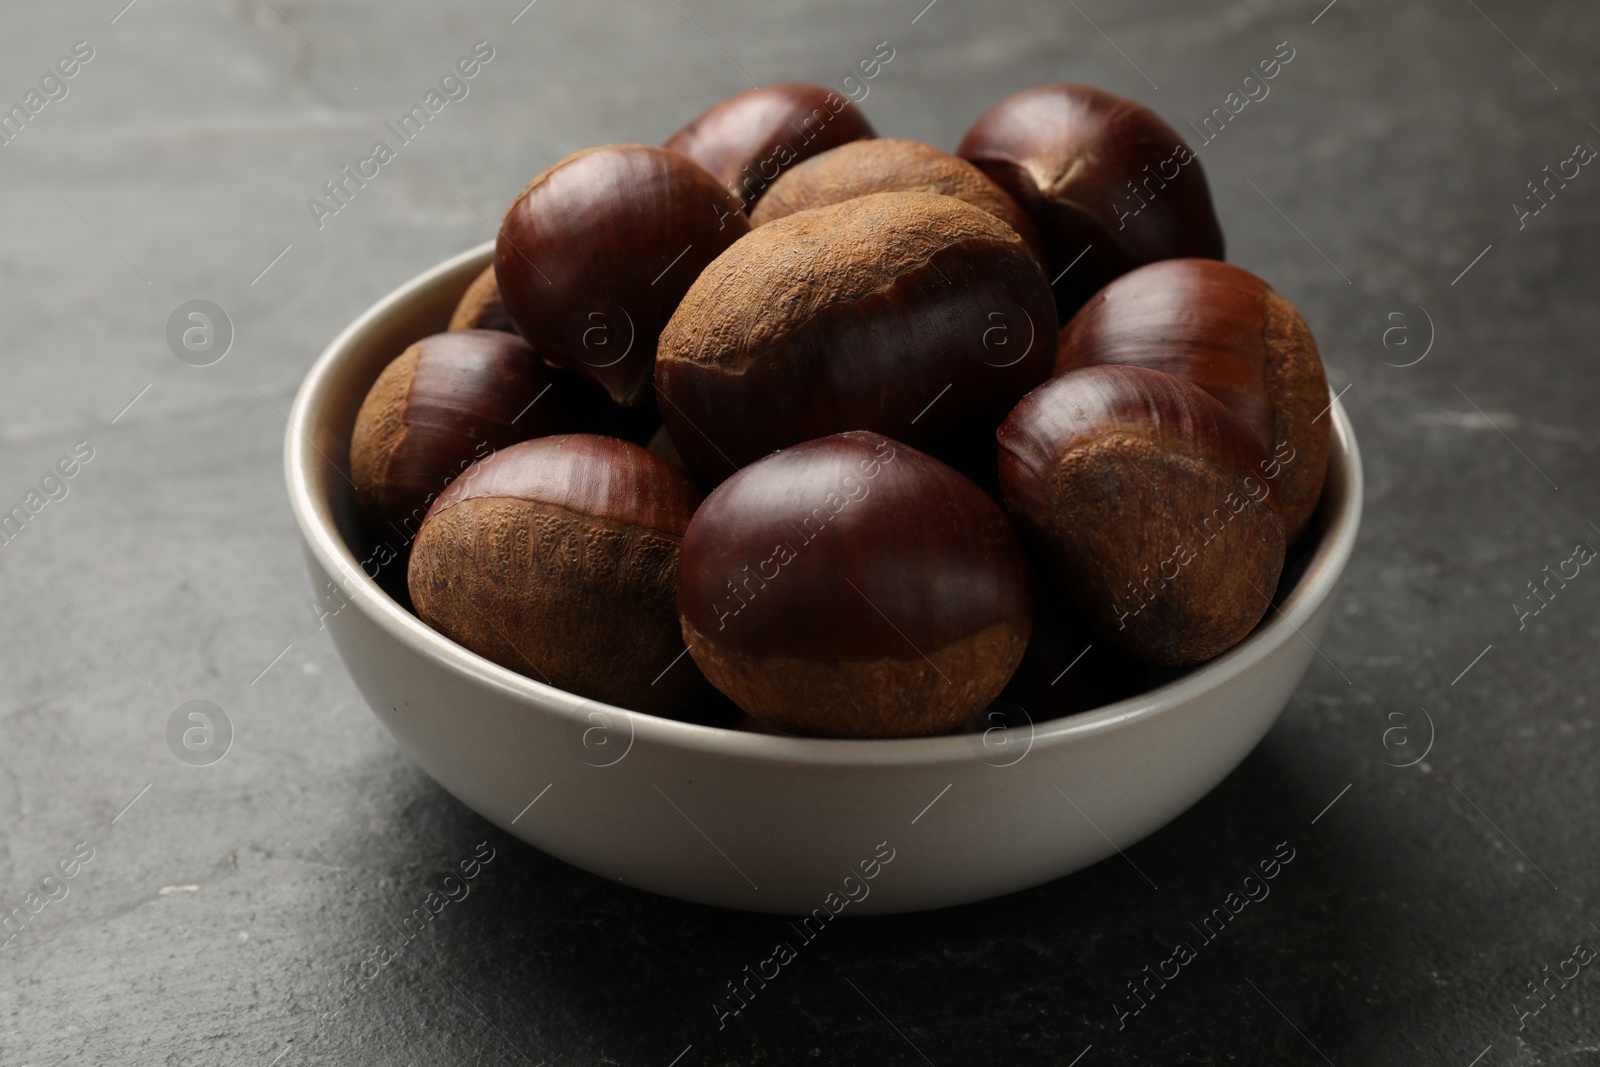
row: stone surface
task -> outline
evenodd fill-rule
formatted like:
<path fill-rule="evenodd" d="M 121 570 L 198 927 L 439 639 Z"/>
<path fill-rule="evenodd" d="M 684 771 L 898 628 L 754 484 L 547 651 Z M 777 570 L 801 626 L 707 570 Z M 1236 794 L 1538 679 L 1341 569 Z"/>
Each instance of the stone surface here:
<path fill-rule="evenodd" d="M 1586 570 L 1519 628 L 1528 582 L 1600 537 L 1594 441 L 1600 169 L 1585 167 L 1518 228 L 1526 183 L 1600 138 L 1596 77 L 1600 11 L 1581 3 L 1147 2 L 750 5 L 723 1 L 475 3 L 102 0 L 89 4 L 9 4 L 0 19 L 0 102 L 9 106 L 80 39 L 95 55 L 0 153 L 0 509 L 12 506 L 79 440 L 94 456 L 1 553 L 0 893 L 11 910 L 83 840 L 94 855 L 0 952 L 0 1062 L 293 1064 L 1258 1063 L 1579 1065 L 1600 1060 L 1600 976 L 1587 969 L 1519 1028 L 1528 990 L 1595 930 L 1600 579 Z M 720 1030 L 712 999 L 786 933 L 781 920 L 683 905 L 608 883 L 519 846 L 454 802 L 408 762 L 363 706 L 314 616 L 279 469 L 285 410 L 325 341 L 372 300 L 444 256 L 491 237 L 501 208 L 546 164 L 594 142 L 657 141 L 704 106 L 755 81 L 841 81 L 882 40 L 894 49 L 862 103 L 880 132 L 952 148 L 971 119 L 1004 93 L 1052 79 L 1080 80 L 1140 98 L 1188 132 L 1285 40 L 1295 56 L 1202 152 L 1234 261 L 1260 273 L 1304 311 L 1357 428 L 1368 470 L 1368 515 L 1337 613 L 1307 679 L 1268 739 L 1217 791 L 1161 832 L 1089 871 L 1003 900 L 927 915 L 839 924 Z M 470 86 L 320 229 L 305 205 L 481 39 L 495 51 Z M 1285 840 L 1296 854 L 1277 879 L 1135 1016 L 1125 989 Z M 336 987 L 484 840 L 495 858 L 348 1004 Z M 202 768 L 175 759 L 165 732 L 175 707 L 198 698 L 224 707 L 236 734 L 227 757 Z M 193 298 L 224 307 L 236 333 L 225 359 L 197 368 L 168 351 L 167 317 Z"/>

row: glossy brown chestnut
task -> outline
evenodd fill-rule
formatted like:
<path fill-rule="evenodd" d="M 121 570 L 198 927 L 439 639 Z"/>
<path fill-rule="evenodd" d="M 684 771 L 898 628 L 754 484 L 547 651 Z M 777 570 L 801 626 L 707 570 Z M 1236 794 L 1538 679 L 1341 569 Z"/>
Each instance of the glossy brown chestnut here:
<path fill-rule="evenodd" d="M 671 713 L 692 702 L 705 686 L 692 664 L 673 663 L 683 650 L 675 603 L 675 579 L 680 542 L 700 497 L 684 475 L 636 445 L 615 438 L 579 434 L 540 438 L 505 448 L 470 468 L 432 505 L 412 552 L 408 575 L 410 593 L 421 619 L 465 647 L 495 662 L 581 696 L 646 712 Z"/>
<path fill-rule="evenodd" d="M 660 339 L 656 384 L 664 421 L 683 456 L 709 484 L 777 448 L 851 429 L 871 429 L 921 447 L 982 416 L 997 423 L 1022 394 L 1047 376 L 1058 328 L 1046 278 L 1018 233 L 991 215 L 952 197 L 920 191 L 868 195 L 788 216 L 758 228 L 710 265 L 689 290 Z"/>
<path fill-rule="evenodd" d="M 702 168 L 677 153 L 641 145 L 616 145 L 590 149 L 568 157 L 539 175 L 507 210 L 498 239 L 494 266 L 507 312 L 525 338 L 545 357 L 601 384 L 618 403 L 629 406 L 649 404 L 657 338 L 682 297 L 703 267 L 750 228 L 736 201 Z"/>
<path fill-rule="evenodd" d="M 1094 366 L 1056 377 L 1026 396 L 999 430 L 1000 480 L 1009 507 L 1036 543 L 1043 567 L 1098 637 L 1148 662 L 1170 666 L 1192 665 L 1221 653 L 1247 636 L 1267 610 L 1285 560 L 1283 523 L 1258 472 L 1267 454 L 1249 427 L 1205 391 L 1180 378 L 1140 367 Z"/>
<path fill-rule="evenodd" d="M 1062 330 L 1055 367 L 1056 374 L 1099 363 L 1142 366 L 1178 375 L 1202 387 L 1251 427 L 1269 454 L 1257 474 L 1270 484 L 1291 543 L 1305 530 L 1320 498 L 1329 452 L 1328 384 L 1314 338 L 1296 309 L 1262 280 L 1243 269 L 1214 260 L 1174 259 L 1143 266 L 1117 279 L 1093 297 Z"/>
<path fill-rule="evenodd" d="M 1179 134 L 1152 111 L 1135 102 L 1091 87 L 1064 83 L 1037 87 L 1007 97 L 982 115 L 964 137 L 957 151 L 1014 197 L 1036 225 L 1045 247 L 1063 322 L 1100 287 L 1134 267 L 1161 259 L 1179 257 L 1224 258 L 1224 241 L 1201 164 Z"/>
<path fill-rule="evenodd" d="M 708 497 L 684 534 L 677 593 L 684 639 L 707 678 L 749 714 L 767 723 L 805 733 L 844 737 L 899 737 L 951 731 L 1000 693 L 1024 652 L 1031 623 L 1028 579 L 1020 542 L 998 506 L 967 480 L 928 455 L 875 433 L 850 431 L 782 450 L 741 470 Z"/>
<path fill-rule="evenodd" d="M 399 548 L 414 538 L 432 501 L 476 461 L 520 440 L 581 428 L 594 419 L 597 397 L 585 395 L 592 388 L 546 366 L 521 337 L 499 331 L 461 330 L 430 336 L 410 346 L 383 371 L 369 391 L 357 415 L 350 446 L 351 475 L 360 512 L 371 536 Z"/>
<path fill-rule="evenodd" d="M 852 141 L 874 137 L 874 131 L 859 108 L 846 97 L 818 85 L 787 83 L 750 89 L 712 106 L 671 136 L 663 147 L 684 155 L 701 165 L 738 198 L 747 213 L 785 170 L 800 161 Z"/>
<path fill-rule="evenodd" d="M 505 310 L 492 264 L 471 283 L 459 302 L 448 325 L 448 330 L 484 329 L 515 333 L 516 329 Z"/>
<path fill-rule="evenodd" d="M 888 138 L 876 138 L 852 142 L 798 163 L 780 177 L 750 213 L 752 225 L 758 226 L 793 213 L 873 193 L 904 191 L 921 191 L 953 196 L 989 213 L 1017 230 L 1043 263 L 1044 250 L 1034 226 L 1012 198 L 969 162 L 919 142 Z"/>

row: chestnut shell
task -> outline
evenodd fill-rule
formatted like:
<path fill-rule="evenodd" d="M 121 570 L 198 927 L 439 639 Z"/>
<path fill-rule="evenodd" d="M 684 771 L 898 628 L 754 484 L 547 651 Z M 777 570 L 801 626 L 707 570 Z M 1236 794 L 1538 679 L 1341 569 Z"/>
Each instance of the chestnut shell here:
<path fill-rule="evenodd" d="M 505 309 L 492 263 L 467 288 L 453 313 L 447 328 L 451 331 L 470 329 L 484 329 L 515 333 L 516 329 Z"/>
<path fill-rule="evenodd" d="M 803 83 L 785 83 L 750 89 L 715 104 L 670 136 L 663 146 L 696 161 L 740 200 L 744 211 L 749 212 L 783 171 L 796 163 L 849 142 L 876 136 L 860 108 L 847 98 L 824 87 Z"/>
<path fill-rule="evenodd" d="M 672 151 L 640 145 L 611 145 L 571 154 L 536 177 L 508 209 L 499 233 L 494 265 L 505 307 L 520 333 L 545 357 L 604 386 L 616 402 L 628 406 L 649 404 L 655 349 L 660 332 L 700 270 L 749 229 L 748 221 L 731 195 L 697 164 Z"/>
<path fill-rule="evenodd" d="M 1000 692 L 1023 655 L 1032 616 L 1027 571 L 1018 537 L 997 505 L 966 479 L 925 453 L 877 434 L 858 430 L 784 449 L 741 470 L 708 497 L 685 532 L 678 574 L 678 601 L 685 642 L 708 679 L 756 719 L 799 732 L 852 737 L 908 736 L 953 730 Z"/>
<path fill-rule="evenodd" d="M 381 540 L 410 542 L 436 496 L 473 463 L 499 449 L 528 438 L 578 429 L 598 417 L 595 400 L 578 382 L 546 366 L 520 336 L 492 330 L 458 330 L 428 337 L 411 345 L 380 374 L 358 411 L 350 447 L 351 471 L 359 509 L 370 534 Z"/>
<path fill-rule="evenodd" d="M 1284 563 L 1285 540 L 1282 520 L 1258 472 L 1266 453 L 1250 428 L 1201 388 L 1181 378 L 1140 367 L 1092 366 L 1054 378 L 1025 397 L 999 429 L 999 477 L 1008 505 L 1029 534 L 1057 591 L 1071 600 L 1096 636 L 1149 663 L 1183 667 L 1211 658 L 1245 638 L 1267 611 Z"/>
<path fill-rule="evenodd" d="M 1201 164 L 1179 134 L 1151 110 L 1131 100 L 1088 86 L 1060 82 L 1019 92 L 990 107 L 969 129 L 957 150 L 1015 198 L 1034 223 L 1044 243 L 1061 316 L 1064 321 L 1099 288 L 1134 267 L 1161 259 L 1180 257 L 1224 258 L 1225 244 Z"/>
<path fill-rule="evenodd" d="M 410 594 L 420 618 L 453 640 L 497 663 L 579 695 L 638 710 L 665 713 L 681 711 L 705 690 L 694 665 L 674 662 L 683 650 L 676 609 L 675 579 L 680 540 L 699 501 L 699 494 L 681 472 L 636 445 L 609 436 L 577 434 L 541 438 L 508 447 L 471 467 L 434 502 L 414 545 L 408 572 Z"/>
<path fill-rule="evenodd" d="M 660 339 L 655 383 L 664 421 L 684 458 L 711 484 L 775 449 L 854 428 L 877 431 L 916 446 L 934 446 L 952 431 L 984 417 L 996 424 L 1022 394 L 1047 376 L 1058 328 L 1047 280 L 1017 232 L 985 212 L 954 198 L 923 192 L 877 193 L 790 215 L 757 228 L 707 267 L 685 296 Z"/>
<path fill-rule="evenodd" d="M 754 227 L 797 212 L 879 192 L 916 191 L 936 193 L 961 199 L 1007 223 L 1023 237 L 1043 265 L 1045 250 L 1034 226 L 1012 197 L 967 161 L 920 142 L 882 137 L 852 142 L 800 162 L 781 175 L 749 215 Z"/>
<path fill-rule="evenodd" d="M 1260 278 L 1236 266 L 1207 259 L 1174 259 L 1143 266 L 1117 279 L 1093 297 L 1062 330 L 1055 367 L 1057 374 L 1097 363 L 1141 366 L 1174 374 L 1201 386 L 1249 425 L 1269 454 L 1259 473 L 1270 485 L 1291 543 L 1307 528 L 1321 495 L 1329 454 L 1328 383 L 1314 338 L 1297 310 Z"/>

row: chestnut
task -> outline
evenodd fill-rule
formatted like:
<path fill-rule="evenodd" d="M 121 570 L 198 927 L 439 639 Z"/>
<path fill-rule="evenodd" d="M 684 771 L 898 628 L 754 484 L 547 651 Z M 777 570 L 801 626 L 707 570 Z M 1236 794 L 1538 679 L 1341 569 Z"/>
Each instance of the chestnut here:
<path fill-rule="evenodd" d="M 956 154 L 972 162 L 1013 197 L 1032 220 L 1042 237 L 1063 322 L 1098 289 L 1133 267 L 1169 257 L 1224 258 L 1224 241 L 1201 164 L 1179 134 L 1154 112 L 1135 102 L 1089 86 L 1061 83 L 1037 87 L 1007 97 L 980 116 L 961 141 Z"/>
<path fill-rule="evenodd" d="M 358 507 L 371 536 L 410 543 L 435 497 L 475 462 L 506 446 L 530 438 L 579 428 L 593 415 L 593 405 L 575 388 L 579 383 L 546 366 L 520 336 L 491 330 L 460 330 L 430 336 L 409 346 L 381 372 L 358 410 L 350 446 L 350 466 Z"/>
<path fill-rule="evenodd" d="M 1284 565 L 1284 525 L 1259 474 L 1267 453 L 1249 426 L 1203 389 L 1183 379 L 1139 366 L 1090 366 L 1052 379 L 1022 399 L 998 431 L 1000 481 L 1008 506 L 1035 543 L 1045 569 L 1059 593 L 1070 599 L 1095 636 L 1145 661 L 1164 666 L 1186 666 L 1209 659 L 1242 640 L 1264 616 Z"/>
<path fill-rule="evenodd" d="M 1055 367 L 1056 374 L 1099 363 L 1142 366 L 1177 375 L 1202 387 L 1250 426 L 1269 454 L 1257 475 L 1272 486 L 1290 543 L 1297 539 L 1308 525 L 1320 497 L 1328 460 L 1329 424 L 1318 418 L 1328 407 L 1328 384 L 1314 338 L 1297 310 L 1260 278 L 1238 267 L 1207 259 L 1170 259 L 1128 272 L 1095 295 L 1062 330 Z"/>
<path fill-rule="evenodd" d="M 874 430 L 916 446 L 933 445 L 955 429 L 984 417 L 995 426 L 1020 396 L 1047 376 L 1058 328 L 1046 278 L 1019 234 L 994 216 L 955 198 L 925 192 L 893 192 L 867 195 L 786 216 L 755 229 L 706 268 L 690 289 L 661 335 L 655 382 L 664 420 L 679 451 L 711 485 L 771 450 L 850 429 Z"/>
<path fill-rule="evenodd" d="M 964 477 L 922 452 L 873 432 L 853 431 L 799 444 L 749 465 L 714 490 L 688 524 L 679 559 L 677 595 L 684 640 L 708 680 L 750 715 L 772 726 L 804 733 L 857 738 L 925 735 L 955 730 L 1001 691 L 1023 655 L 1032 621 L 1027 571 L 1019 539 L 999 507 Z"/>
<path fill-rule="evenodd" d="M 539 438 L 505 448 L 471 467 L 433 503 L 417 538 L 408 569 L 409 592 L 421 619 L 478 655 L 578 695 L 635 710 L 658 713 L 680 712 L 705 690 L 694 664 L 674 662 L 683 653 L 676 608 L 675 577 L 681 539 L 700 498 L 684 475 L 636 444 L 600 435 L 577 434 Z"/>
<path fill-rule="evenodd" d="M 515 333 L 516 328 L 506 313 L 492 263 L 470 284 L 458 303 L 448 324 L 448 330 L 483 329 Z"/>
<path fill-rule="evenodd" d="M 847 98 L 823 87 L 801 83 L 787 83 L 749 89 L 714 105 L 670 136 L 663 146 L 695 161 L 738 198 L 744 211 L 749 212 L 780 174 L 795 163 L 852 141 L 876 136 L 861 110 Z"/>
<path fill-rule="evenodd" d="M 641 145 L 612 145 L 575 153 L 538 175 L 507 210 L 497 241 L 494 267 L 506 309 L 519 332 L 545 357 L 604 386 L 616 402 L 625 406 L 648 405 L 658 335 L 700 270 L 750 228 L 737 202 L 701 167 L 675 152 Z"/>
<path fill-rule="evenodd" d="M 969 162 L 919 142 L 888 138 L 872 138 L 843 145 L 801 162 L 779 177 L 749 215 L 754 227 L 805 209 L 824 206 L 871 193 L 901 191 L 926 191 L 958 198 L 997 217 L 1018 231 L 1043 264 L 1045 256 L 1037 231 L 1013 199 Z"/>

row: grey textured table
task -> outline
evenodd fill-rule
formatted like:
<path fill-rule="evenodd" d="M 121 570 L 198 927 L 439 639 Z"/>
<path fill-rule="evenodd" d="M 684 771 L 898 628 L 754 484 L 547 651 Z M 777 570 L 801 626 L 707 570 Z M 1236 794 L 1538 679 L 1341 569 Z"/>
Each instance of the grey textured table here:
<path fill-rule="evenodd" d="M 93 452 L 1 550 L 0 892 L 26 919 L 0 949 L 0 1064 L 434 1064 L 1080 1063 L 1584 1064 L 1600 1062 L 1600 974 L 1552 978 L 1600 922 L 1595 828 L 1600 580 L 1585 568 L 1535 615 L 1527 584 L 1600 539 L 1593 354 L 1600 257 L 1600 168 L 1586 166 L 1536 203 L 1526 185 L 1599 140 L 1600 10 L 1499 0 L 1074 3 L 947 0 L 786 8 L 712 0 L 399 2 L 96 0 L 6 6 L 0 18 L 0 104 L 18 103 L 81 40 L 93 50 L 0 152 L 0 509 L 22 504 L 60 457 Z M 879 131 L 952 147 L 973 117 L 1004 93 L 1049 80 L 1082 80 L 1142 99 L 1187 131 L 1285 40 L 1295 57 L 1202 153 L 1235 261 L 1267 277 L 1305 311 L 1356 426 L 1368 466 L 1368 515 L 1337 613 L 1303 686 L 1259 750 L 1206 800 L 1119 860 L 1006 899 L 939 913 L 840 925 L 719 1031 L 711 1002 L 782 933 L 782 921 L 664 901 L 569 868 L 501 835 L 424 778 L 367 712 L 316 622 L 279 471 L 286 410 L 308 364 L 342 324 L 399 281 L 494 232 L 491 220 L 538 169 L 590 143 L 658 140 L 708 103 L 757 82 L 802 79 L 835 85 L 882 40 L 895 50 L 863 102 Z M 469 88 L 320 228 L 306 203 L 481 39 L 494 51 Z M 1134 1015 L 1128 987 L 1283 841 L 1296 858 L 1246 911 Z M 494 857 L 409 947 L 347 1000 L 340 986 L 483 841 Z M 225 359 L 201 368 L 173 358 L 167 318 L 194 298 L 225 308 L 236 334 Z M 224 707 L 237 735 L 221 762 L 193 768 L 173 757 L 166 724 L 189 699 Z"/>

